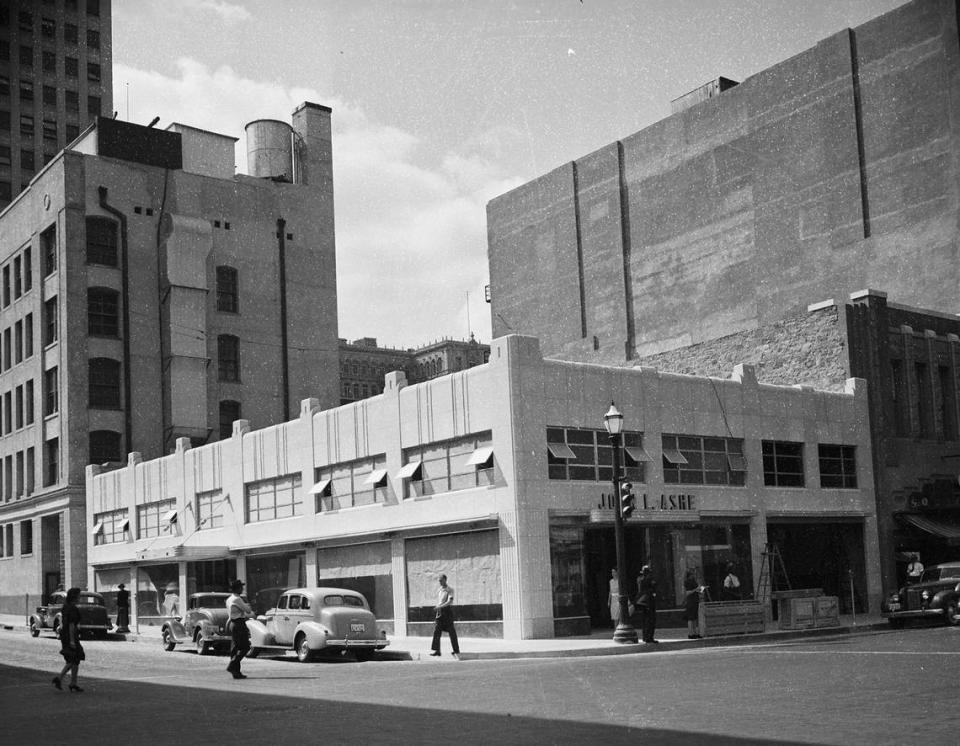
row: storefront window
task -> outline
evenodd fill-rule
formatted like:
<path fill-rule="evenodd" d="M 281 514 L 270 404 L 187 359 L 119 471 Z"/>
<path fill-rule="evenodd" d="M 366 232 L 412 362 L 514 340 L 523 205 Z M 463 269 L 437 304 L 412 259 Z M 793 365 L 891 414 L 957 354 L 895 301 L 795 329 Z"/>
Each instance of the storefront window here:
<path fill-rule="evenodd" d="M 236 559 L 225 559 L 187 563 L 187 578 L 188 594 L 203 592 L 225 592 L 229 590 L 229 583 L 236 578 Z"/>
<path fill-rule="evenodd" d="M 275 605 L 278 598 L 286 588 L 306 587 L 305 557 L 303 551 L 277 554 L 249 556 L 247 560 L 246 595 L 257 614 L 262 614 Z"/>
<path fill-rule="evenodd" d="M 103 596 L 111 621 L 115 622 L 117 613 L 116 600 L 116 594 L 118 590 L 118 584 L 123 583 L 129 591 L 131 584 L 130 570 L 124 568 L 120 569 L 100 570 L 95 571 L 95 584 L 94 589 Z"/>
<path fill-rule="evenodd" d="M 337 587 L 354 590 L 364 595 L 377 618 L 381 620 L 390 620 L 394 619 L 393 598 L 393 583 L 391 549 L 389 541 L 368 544 L 320 549 L 317 550 L 317 585 Z"/>
<path fill-rule="evenodd" d="M 495 530 L 412 539 L 406 541 L 407 584 L 409 591 L 408 618 L 410 622 L 430 622 L 434 620 L 439 576 L 445 573 L 455 592 L 455 616 L 458 621 L 500 621 L 503 617 L 501 583 L 499 533 Z"/>
<path fill-rule="evenodd" d="M 157 565 L 145 566 L 138 569 L 137 574 L 136 598 L 135 600 L 138 620 L 139 624 L 157 625 L 180 613 L 179 568 L 177 562 Z"/>
<path fill-rule="evenodd" d="M 582 529 L 574 527 L 550 526 L 550 543 L 553 596 L 553 613 L 555 618 L 578 617 L 587 615 L 584 596 L 584 584 L 585 570 L 584 566 Z"/>

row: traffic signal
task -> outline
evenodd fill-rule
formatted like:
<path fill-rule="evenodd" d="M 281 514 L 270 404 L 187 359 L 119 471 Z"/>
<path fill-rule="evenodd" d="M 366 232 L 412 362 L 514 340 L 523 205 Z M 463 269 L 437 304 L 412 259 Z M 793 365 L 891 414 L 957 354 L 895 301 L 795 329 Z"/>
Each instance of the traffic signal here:
<path fill-rule="evenodd" d="M 620 486 L 620 509 L 622 518 L 629 518 L 635 509 L 635 496 L 632 491 L 632 484 L 628 482 L 623 482 Z"/>

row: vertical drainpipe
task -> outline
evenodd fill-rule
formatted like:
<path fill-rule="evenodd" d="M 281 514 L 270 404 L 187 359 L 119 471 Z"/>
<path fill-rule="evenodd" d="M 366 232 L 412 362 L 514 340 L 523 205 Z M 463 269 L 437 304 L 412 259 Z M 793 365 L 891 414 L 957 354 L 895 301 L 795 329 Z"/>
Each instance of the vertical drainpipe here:
<path fill-rule="evenodd" d="M 130 366 L 131 362 L 130 340 L 128 242 L 127 218 L 123 212 L 107 203 L 108 188 L 104 186 L 98 186 L 99 206 L 117 218 L 120 225 L 120 245 L 122 286 L 121 295 L 122 317 L 123 383 L 124 409 L 124 444 L 126 453 L 133 449 L 132 434 L 131 376 Z"/>
<path fill-rule="evenodd" d="M 285 221 L 281 216 L 277 221 L 278 253 L 281 345 L 281 363 L 283 394 L 283 417 L 285 421 L 290 416 L 289 398 L 290 400 L 289 383 L 287 313 L 285 253 Z"/>

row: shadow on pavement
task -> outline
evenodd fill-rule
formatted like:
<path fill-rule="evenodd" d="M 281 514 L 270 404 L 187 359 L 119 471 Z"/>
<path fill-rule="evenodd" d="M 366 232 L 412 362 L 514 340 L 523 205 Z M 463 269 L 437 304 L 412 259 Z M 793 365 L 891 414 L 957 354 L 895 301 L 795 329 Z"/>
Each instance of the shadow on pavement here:
<path fill-rule="evenodd" d="M 152 683 L 98 679 L 81 675 L 82 694 L 54 690 L 50 672 L 0 665 L 0 700 L 2 704 L 4 740 L 13 743 L 99 743 L 112 740 L 161 746 L 167 744 L 221 743 L 266 744 L 288 743 L 441 744 L 587 743 L 618 744 L 703 744 L 710 746 L 770 743 L 766 741 L 672 730 L 621 727 L 599 723 L 458 711 L 458 702 L 466 693 L 451 691 L 445 700 L 424 702 L 421 708 L 324 699 L 320 696 L 287 696 L 250 691 L 257 679 L 225 682 L 222 690 L 157 685 Z M 784 746 L 800 742 L 776 741 Z"/>

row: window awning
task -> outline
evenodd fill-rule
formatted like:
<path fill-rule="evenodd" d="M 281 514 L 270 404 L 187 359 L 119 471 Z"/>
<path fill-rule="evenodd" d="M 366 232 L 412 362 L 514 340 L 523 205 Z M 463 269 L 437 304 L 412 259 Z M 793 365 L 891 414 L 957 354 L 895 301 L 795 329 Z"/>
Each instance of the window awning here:
<path fill-rule="evenodd" d="M 727 459 L 729 467 L 731 471 L 746 471 L 746 461 L 744 456 L 739 454 L 727 454 Z"/>
<path fill-rule="evenodd" d="M 413 479 L 420 469 L 422 462 L 418 460 L 409 462 L 403 466 L 397 474 L 397 477 L 401 479 Z"/>
<path fill-rule="evenodd" d="M 639 462 L 644 461 L 652 461 L 652 459 L 642 446 L 628 446 L 623 449 L 632 459 Z"/>
<path fill-rule="evenodd" d="M 119 531 L 125 531 L 129 529 L 130 522 L 130 518 L 125 518 L 119 522 Z"/>
<path fill-rule="evenodd" d="M 374 469 L 365 481 L 364 484 L 368 485 L 372 485 L 375 487 L 382 486 L 387 476 L 387 469 L 383 468 L 379 469 Z"/>
<path fill-rule="evenodd" d="M 162 521 L 169 524 L 175 523 L 177 521 L 178 511 L 174 509 L 166 512 L 163 516 Z"/>
<path fill-rule="evenodd" d="M 321 495 L 326 493 L 331 483 L 331 479 L 322 479 L 312 486 L 309 492 L 310 494 Z"/>
<path fill-rule="evenodd" d="M 547 446 L 550 453 L 556 458 L 561 459 L 574 460 L 576 459 L 576 455 L 568 445 L 561 443 L 548 443 Z"/>
<path fill-rule="evenodd" d="M 920 530 L 944 541 L 949 545 L 960 545 L 960 525 L 938 519 L 934 519 L 922 514 L 901 513 L 895 517 L 902 523 Z"/>
<path fill-rule="evenodd" d="M 486 464 L 492 459 L 494 449 L 491 447 L 482 447 L 475 450 L 467 462 L 467 465 L 482 466 Z"/>
<path fill-rule="evenodd" d="M 99 521 L 92 527 L 92 536 L 96 536 L 102 532 L 103 526 L 103 522 Z"/>
<path fill-rule="evenodd" d="M 677 448 L 669 448 L 665 447 L 662 451 L 663 457 L 665 459 L 670 463 L 675 465 L 686 464 L 689 462 Z"/>

